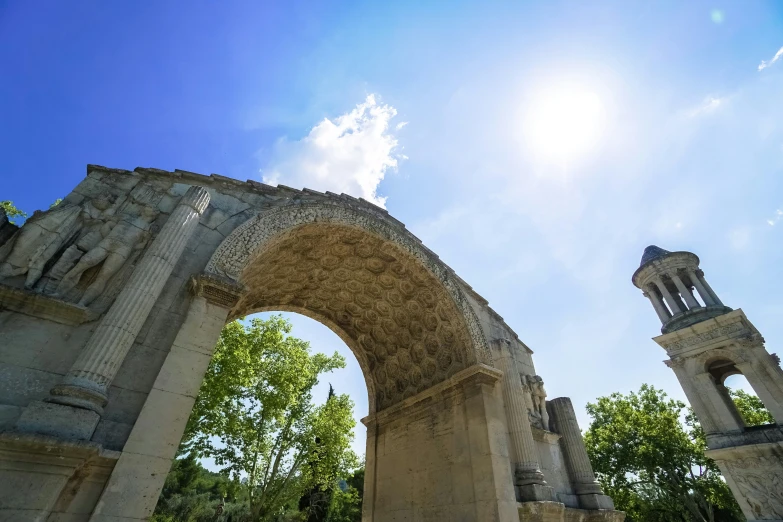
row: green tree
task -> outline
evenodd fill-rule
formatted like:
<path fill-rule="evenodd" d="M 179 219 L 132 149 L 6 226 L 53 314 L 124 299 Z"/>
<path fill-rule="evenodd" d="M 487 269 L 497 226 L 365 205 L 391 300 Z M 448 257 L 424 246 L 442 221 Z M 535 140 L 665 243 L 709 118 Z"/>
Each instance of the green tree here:
<path fill-rule="evenodd" d="M 246 503 L 242 501 L 240 487 L 224 475 L 212 472 L 204 468 L 193 455 L 189 454 L 183 458 L 176 459 L 167 477 L 151 522 L 214 522 L 217 508 L 222 505 L 225 512 L 247 515 Z M 240 516 L 233 519 L 238 520 L 244 517 Z"/>
<path fill-rule="evenodd" d="M 309 344 L 289 335 L 292 326 L 280 316 L 273 316 L 267 320 L 252 319 L 247 327 L 236 321 L 224 327 L 187 426 L 182 448 L 200 457 L 211 457 L 234 482 L 241 485 L 253 520 L 276 520 L 301 498 L 304 492 L 317 487 L 324 491 L 331 488 L 338 478 L 356 467 L 356 457 L 350 449 L 355 422 L 352 415 L 353 404 L 347 395 L 334 395 L 319 407 L 313 404 L 311 391 L 322 374 L 345 366 L 345 360 L 337 353 L 330 357 L 322 354 L 311 354 Z"/>
<path fill-rule="evenodd" d="M 632 392 L 627 395 L 616 393 L 588 404 L 587 409 L 592 421 L 585 435 L 585 444 L 598 477 L 607 494 L 613 497 L 617 508 L 627 512 L 628 522 L 731 522 L 744 520 L 715 463 L 704 455 L 705 443 L 702 432 L 693 415 L 682 402 L 671 399 L 662 391 L 646 384 L 636 393 Z"/>
<path fill-rule="evenodd" d="M 5 211 L 6 215 L 11 223 L 15 223 L 14 218 L 18 217 L 22 218 L 26 218 L 27 214 L 23 211 L 19 209 L 14 205 L 12 201 L 8 200 L 3 200 L 5 201 L 0 201 L 0 207 Z"/>
<path fill-rule="evenodd" d="M 62 198 L 57 198 L 49 207 L 49 209 L 52 209 L 59 205 L 62 201 Z"/>
<path fill-rule="evenodd" d="M 340 481 L 341 487 L 335 488 L 329 507 L 326 522 L 361 522 L 364 478 L 364 467 L 362 466 L 344 481 Z"/>
<path fill-rule="evenodd" d="M 758 397 L 750 394 L 742 390 L 735 390 L 729 389 L 729 393 L 747 426 L 755 426 L 774 423 L 774 419 Z"/>
<path fill-rule="evenodd" d="M 340 488 L 335 488 L 331 500 L 326 520 L 328 522 L 360 522 L 361 518 L 362 500 L 357 490 L 353 487 L 349 487 L 344 490 Z"/>

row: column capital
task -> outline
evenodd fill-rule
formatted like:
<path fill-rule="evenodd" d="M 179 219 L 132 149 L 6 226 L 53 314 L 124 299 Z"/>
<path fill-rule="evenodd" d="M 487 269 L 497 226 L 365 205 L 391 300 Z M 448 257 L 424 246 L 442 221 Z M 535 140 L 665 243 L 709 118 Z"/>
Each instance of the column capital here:
<path fill-rule="evenodd" d="M 664 361 L 664 362 L 667 366 L 668 367 L 673 369 L 682 367 L 685 364 L 686 358 L 680 357 L 674 357 L 672 358 Z"/>
<path fill-rule="evenodd" d="M 244 294 L 246 289 L 243 285 L 232 280 L 215 274 L 204 273 L 190 278 L 189 284 L 189 288 L 193 296 L 203 297 L 212 304 L 228 309 L 232 309 Z"/>
<path fill-rule="evenodd" d="M 189 188 L 180 200 L 179 204 L 189 206 L 199 214 L 202 214 L 206 209 L 210 201 L 210 196 L 207 190 L 203 187 L 194 185 Z"/>

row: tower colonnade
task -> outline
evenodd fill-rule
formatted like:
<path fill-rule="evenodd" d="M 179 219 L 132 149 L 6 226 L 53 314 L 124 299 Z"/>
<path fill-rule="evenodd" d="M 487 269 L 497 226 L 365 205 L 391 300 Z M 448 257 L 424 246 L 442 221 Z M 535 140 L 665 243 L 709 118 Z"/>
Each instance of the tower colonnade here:
<path fill-rule="evenodd" d="M 740 309 L 736 310 L 726 307 L 707 281 L 699 267 L 699 257 L 689 252 L 670 252 L 655 246 L 645 248 L 640 267 L 633 273 L 632 282 L 651 302 L 662 324 L 661 334 L 653 339 L 667 351 L 668 358 L 665 362 L 675 373 L 706 435 L 708 449 L 705 454 L 715 460 L 747 519 L 783 522 L 783 502 L 778 485 L 783 483 L 783 371 L 776 356 L 767 352 L 763 337 Z M 768 425 L 747 427 L 725 384 L 726 378 L 736 374 L 743 374 L 775 421 Z"/>
<path fill-rule="evenodd" d="M 689 252 L 670 252 L 655 246 L 649 246 L 642 255 L 642 264 L 633 277 L 634 284 L 639 287 L 650 301 L 663 326 L 664 333 L 684 325 L 693 324 L 693 319 L 701 320 L 706 316 L 720 315 L 731 310 L 726 308 L 706 280 L 703 272 L 699 267 L 699 257 Z M 673 321 L 671 327 L 666 326 Z"/>

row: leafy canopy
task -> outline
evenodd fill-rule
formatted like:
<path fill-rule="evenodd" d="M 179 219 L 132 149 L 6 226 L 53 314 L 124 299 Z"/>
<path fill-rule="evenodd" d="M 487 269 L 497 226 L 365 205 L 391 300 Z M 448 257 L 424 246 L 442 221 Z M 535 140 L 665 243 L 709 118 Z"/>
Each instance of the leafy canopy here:
<path fill-rule="evenodd" d="M 356 455 L 350 450 L 355 422 L 352 415 L 353 404 L 347 395 L 333 395 L 321 406 L 313 405 L 312 390 L 321 375 L 346 365 L 341 355 L 310 354 L 309 343 L 288 335 L 292 326 L 280 316 L 272 316 L 268 320 L 252 319 L 247 327 L 235 321 L 224 328 L 187 426 L 182 448 L 200 457 L 211 457 L 233 481 L 243 485 L 253 520 L 273 520 L 299 500 L 304 492 L 317 488 L 324 491 L 333 487 L 339 477 L 344 476 L 357 465 Z"/>
<path fill-rule="evenodd" d="M 0 207 L 5 211 L 6 215 L 11 223 L 15 223 L 14 218 L 18 217 L 22 218 L 26 218 L 27 214 L 23 211 L 19 209 L 14 205 L 12 201 L 8 200 L 0 201 Z"/>
<path fill-rule="evenodd" d="M 755 426 L 773 423 L 775 422 L 772 416 L 757 396 L 748 393 L 740 389 L 737 390 L 729 389 L 729 393 L 732 399 L 744 421 L 747 426 Z"/>
<path fill-rule="evenodd" d="M 744 520 L 715 463 L 704 455 L 706 445 L 702 430 L 684 403 L 668 398 L 664 392 L 644 384 L 638 393 L 632 392 L 627 395 L 616 393 L 587 404 L 587 410 L 592 420 L 584 438 L 587 449 L 597 475 L 606 493 L 613 498 L 618 509 L 626 511 L 628 522 L 722 521 L 729 522 Z"/>

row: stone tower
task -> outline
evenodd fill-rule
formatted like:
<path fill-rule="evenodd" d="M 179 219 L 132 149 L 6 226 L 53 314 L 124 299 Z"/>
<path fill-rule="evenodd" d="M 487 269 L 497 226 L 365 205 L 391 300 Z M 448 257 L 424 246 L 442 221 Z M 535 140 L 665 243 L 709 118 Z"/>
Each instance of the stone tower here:
<path fill-rule="evenodd" d="M 669 252 L 654 245 L 644 250 L 640 266 L 633 275 L 632 281 L 651 302 L 662 324 L 661 335 L 653 339 L 668 352 L 669 359 L 665 362 L 675 373 L 707 436 L 707 455 L 715 460 L 748 520 L 783 521 L 783 376 L 778 357 L 766 351 L 763 338 L 741 309 L 734 310 L 724 305 L 699 268 L 699 258 L 691 252 Z M 724 384 L 726 378 L 736 374 L 743 374 L 775 420 L 775 424 L 751 427 L 745 425 Z"/>

